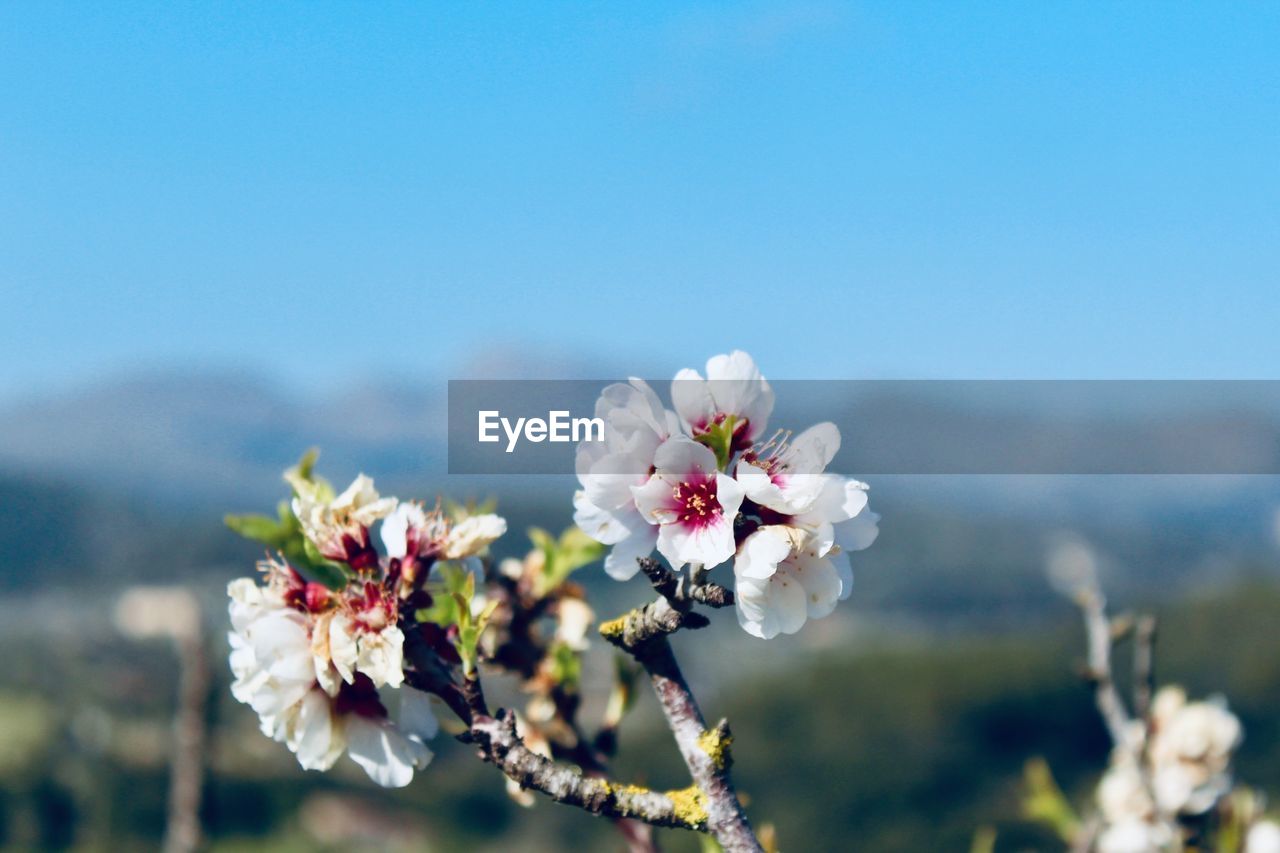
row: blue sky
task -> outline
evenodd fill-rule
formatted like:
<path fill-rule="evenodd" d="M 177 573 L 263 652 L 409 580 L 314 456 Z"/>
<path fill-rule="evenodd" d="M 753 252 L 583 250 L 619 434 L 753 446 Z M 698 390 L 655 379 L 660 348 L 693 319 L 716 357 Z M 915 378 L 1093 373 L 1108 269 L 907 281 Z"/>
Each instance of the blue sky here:
<path fill-rule="evenodd" d="M 308 4 L 39 3 L 0 5 L 0 396 L 83 384 L 146 367 L 248 369 L 314 390 L 368 375 L 442 378 L 492 350 L 665 371 L 735 346 L 751 349 L 771 377 L 1278 377 L 1280 368 L 1280 7 L 1269 4 L 1120 3 Z"/>

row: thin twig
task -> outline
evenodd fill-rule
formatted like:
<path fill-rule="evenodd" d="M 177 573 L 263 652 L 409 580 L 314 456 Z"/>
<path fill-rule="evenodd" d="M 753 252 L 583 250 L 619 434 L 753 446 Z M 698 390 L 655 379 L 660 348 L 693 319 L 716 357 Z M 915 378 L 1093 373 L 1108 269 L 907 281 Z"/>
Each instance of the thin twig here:
<path fill-rule="evenodd" d="M 202 833 L 199 813 L 202 796 L 206 726 L 205 714 L 209 689 L 209 673 L 201 627 L 198 622 L 189 627 L 189 632 L 175 638 L 180 665 L 179 688 L 179 704 L 174 723 L 174 750 L 170 782 L 167 825 L 163 845 L 164 853 L 188 853 L 201 847 Z"/>
<path fill-rule="evenodd" d="M 1134 714 L 1139 719 L 1145 719 L 1148 715 L 1154 690 L 1155 677 L 1154 666 L 1154 648 L 1157 626 L 1157 619 L 1151 615 L 1143 615 L 1137 621 L 1134 632 L 1133 668 Z"/>
<path fill-rule="evenodd" d="M 1130 748 L 1128 733 L 1131 720 L 1114 681 L 1111 667 L 1112 625 L 1106 613 L 1105 600 L 1099 589 L 1095 586 L 1079 589 L 1076 599 L 1084 617 L 1088 648 L 1089 677 L 1094 684 L 1095 702 L 1114 745 L 1121 748 Z"/>

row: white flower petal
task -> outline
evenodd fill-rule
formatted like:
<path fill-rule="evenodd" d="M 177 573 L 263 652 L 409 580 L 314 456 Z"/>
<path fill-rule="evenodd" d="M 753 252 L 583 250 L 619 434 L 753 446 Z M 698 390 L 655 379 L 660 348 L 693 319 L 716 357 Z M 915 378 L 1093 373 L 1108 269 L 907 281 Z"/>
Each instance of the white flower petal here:
<path fill-rule="evenodd" d="M 607 574 L 616 580 L 627 581 L 639 571 L 638 558 L 650 556 L 655 549 L 659 533 L 659 528 L 649 524 L 636 514 L 637 522 L 628 537 L 615 544 L 604 562 L 604 568 Z"/>
<path fill-rule="evenodd" d="M 408 785 L 412 780 L 415 768 L 425 767 L 432 757 L 432 752 L 421 742 L 407 737 L 387 721 L 374 721 L 354 715 L 347 722 L 347 751 L 351 758 L 360 765 L 374 782 L 383 787 L 399 788 Z"/>
<path fill-rule="evenodd" d="M 331 700 L 322 691 L 312 690 L 300 703 L 296 717 L 292 723 L 287 743 L 298 759 L 300 765 L 306 770 L 327 770 L 333 766 L 346 743 L 342 726 L 333 714 Z"/>
<path fill-rule="evenodd" d="M 795 530 L 778 525 L 768 525 L 760 528 L 747 537 L 739 547 L 734 564 L 735 577 L 763 580 L 773 575 L 777 570 L 778 565 L 792 553 L 794 539 L 788 530 Z"/>
<path fill-rule="evenodd" d="M 445 541 L 444 556 L 448 559 L 458 559 L 476 554 L 505 533 L 507 528 L 505 519 L 495 514 L 487 514 L 468 517 L 450 529 Z"/>

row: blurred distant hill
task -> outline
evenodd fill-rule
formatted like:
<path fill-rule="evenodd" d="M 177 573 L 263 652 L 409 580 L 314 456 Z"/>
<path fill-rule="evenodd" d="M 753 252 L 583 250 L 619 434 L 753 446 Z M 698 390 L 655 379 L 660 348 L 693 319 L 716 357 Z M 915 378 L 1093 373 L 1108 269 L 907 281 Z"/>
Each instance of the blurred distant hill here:
<path fill-rule="evenodd" d="M 322 447 L 321 471 L 339 484 L 362 470 L 376 477 L 385 492 L 424 498 L 443 493 L 458 499 L 498 497 L 516 535 L 532 524 L 558 529 L 570 523 L 571 476 L 450 477 L 445 474 L 445 384 L 369 383 L 310 397 L 287 392 L 258 377 L 230 374 L 191 373 L 140 376 L 0 408 L 0 574 L 0 586 L 21 586 L 68 577 L 157 578 L 190 573 L 213 564 L 243 564 L 258 553 L 253 546 L 237 542 L 219 524 L 223 512 L 270 511 L 285 492 L 279 474 L 308 446 Z M 1156 577 L 1161 592 L 1244 573 L 1270 573 L 1275 562 L 1280 478 L 1268 476 L 892 476 L 871 476 L 873 506 L 885 515 L 881 543 L 859 558 L 862 603 L 901 606 L 918 615 L 996 618 L 1005 613 L 1029 618 L 1046 593 L 1040 567 L 1047 540 L 1061 529 L 1081 530 L 1117 557 L 1115 589 L 1140 588 Z M 862 422 L 879 422 L 873 429 L 915 431 L 924 445 L 938 420 L 968 425 L 965 435 L 937 435 L 936 442 L 979 442 L 1000 413 L 965 408 L 965 401 L 895 397 L 858 408 L 842 401 L 822 401 L 845 427 L 847 446 L 856 446 Z M 1261 446 L 1269 430 L 1280 430 L 1280 416 L 1256 408 L 1234 421 Z M 473 371 L 485 376 L 516 369 L 500 359 Z M 509 536 L 502 546 L 512 553 L 525 548 L 522 535 Z M 1024 418 L 1042 417 L 1049 431 L 1054 413 L 1021 413 Z M 802 406 L 784 417 L 806 418 Z"/>
<path fill-rule="evenodd" d="M 858 475 L 925 475 L 936 479 L 920 497 L 1007 498 L 1007 508 L 1027 509 L 1027 478 L 993 487 L 981 478 L 1011 474 L 1044 474 L 1032 485 L 1039 496 L 1105 493 L 1107 505 L 1116 505 L 1116 485 L 1129 506 L 1190 506 L 1202 503 L 1205 491 L 1248 493 L 1251 500 L 1273 488 L 1264 476 L 1198 477 L 1190 489 L 1167 488 L 1169 479 L 1135 476 L 1103 485 L 1083 475 L 1119 471 L 1190 472 L 1280 471 L 1280 383 L 1062 383 L 918 382 L 848 383 L 783 380 L 774 384 L 780 401 L 771 426 L 801 427 L 825 418 L 839 423 L 845 439 L 834 468 Z M 337 480 L 363 470 L 394 485 L 445 484 L 447 445 L 446 382 L 379 381 L 339 385 L 321 394 L 302 395 L 247 374 L 188 372 L 122 377 L 70 392 L 0 405 L 0 471 L 66 479 L 169 504 L 202 507 L 273 494 L 280 472 L 308 446 L 323 447 L 325 465 Z M 469 369 L 469 375 L 549 375 L 534 362 L 523 366 L 498 356 Z M 559 365 L 564 375 L 584 375 L 590 368 Z"/>

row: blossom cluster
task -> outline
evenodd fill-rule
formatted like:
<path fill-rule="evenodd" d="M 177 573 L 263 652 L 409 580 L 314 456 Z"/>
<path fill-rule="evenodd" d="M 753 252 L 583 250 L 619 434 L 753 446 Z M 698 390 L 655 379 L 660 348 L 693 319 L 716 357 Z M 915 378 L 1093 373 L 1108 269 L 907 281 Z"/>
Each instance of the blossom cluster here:
<path fill-rule="evenodd" d="M 763 639 L 797 632 L 808 619 L 826 617 L 851 591 L 853 576 L 847 553 L 868 547 L 876 538 L 879 517 L 868 508 L 867 484 L 825 471 L 840 447 L 840 432 L 833 423 L 823 422 L 795 435 L 785 431 L 765 433 L 774 405 L 774 392 L 748 354 L 737 351 L 708 360 L 705 379 L 697 370 L 680 370 L 671 386 L 674 410 L 666 408 L 650 386 L 638 378 L 606 387 L 594 410 L 605 425 L 604 440 L 580 444 L 575 467 L 581 487 L 574 496 L 575 522 L 593 539 L 612 547 L 604 568 L 614 579 L 627 580 L 638 571 L 637 559 L 658 551 L 676 570 L 690 564 L 701 572 L 732 561 L 738 620 L 746 632 Z"/>
<path fill-rule="evenodd" d="M 1154 697 L 1148 722 L 1134 721 L 1130 735 L 1133 742 L 1116 747 L 1110 766 L 1097 788 L 1098 807 L 1104 824 L 1096 845 L 1100 853 L 1139 853 L 1183 850 L 1187 827 L 1202 824 L 1226 805 L 1233 790 L 1232 758 L 1243 737 L 1241 723 L 1220 698 L 1190 702 L 1182 688 L 1171 686 L 1163 688 Z M 1268 821 L 1254 821 L 1245 835 L 1244 853 L 1280 853 L 1280 827 Z"/>
<path fill-rule="evenodd" d="M 296 561 L 329 570 L 329 584 L 312 579 L 282 554 L 260 562 L 261 579 L 241 578 L 229 583 L 232 694 L 257 712 L 263 733 L 288 746 L 304 769 L 328 770 L 345 751 L 378 785 L 403 787 L 433 756 L 426 744 L 438 727 L 425 693 L 403 689 L 405 630 L 416 630 L 414 610 L 430 602 L 422 586 L 434 562 L 470 558 L 506 531 L 505 521 L 496 515 L 477 515 L 453 524 L 441 511 L 379 495 L 369 477 L 361 475 L 340 495 L 300 466 L 285 476 L 295 491 L 286 519 L 299 534 Z M 375 547 L 371 530 L 378 523 L 382 552 Z"/>

